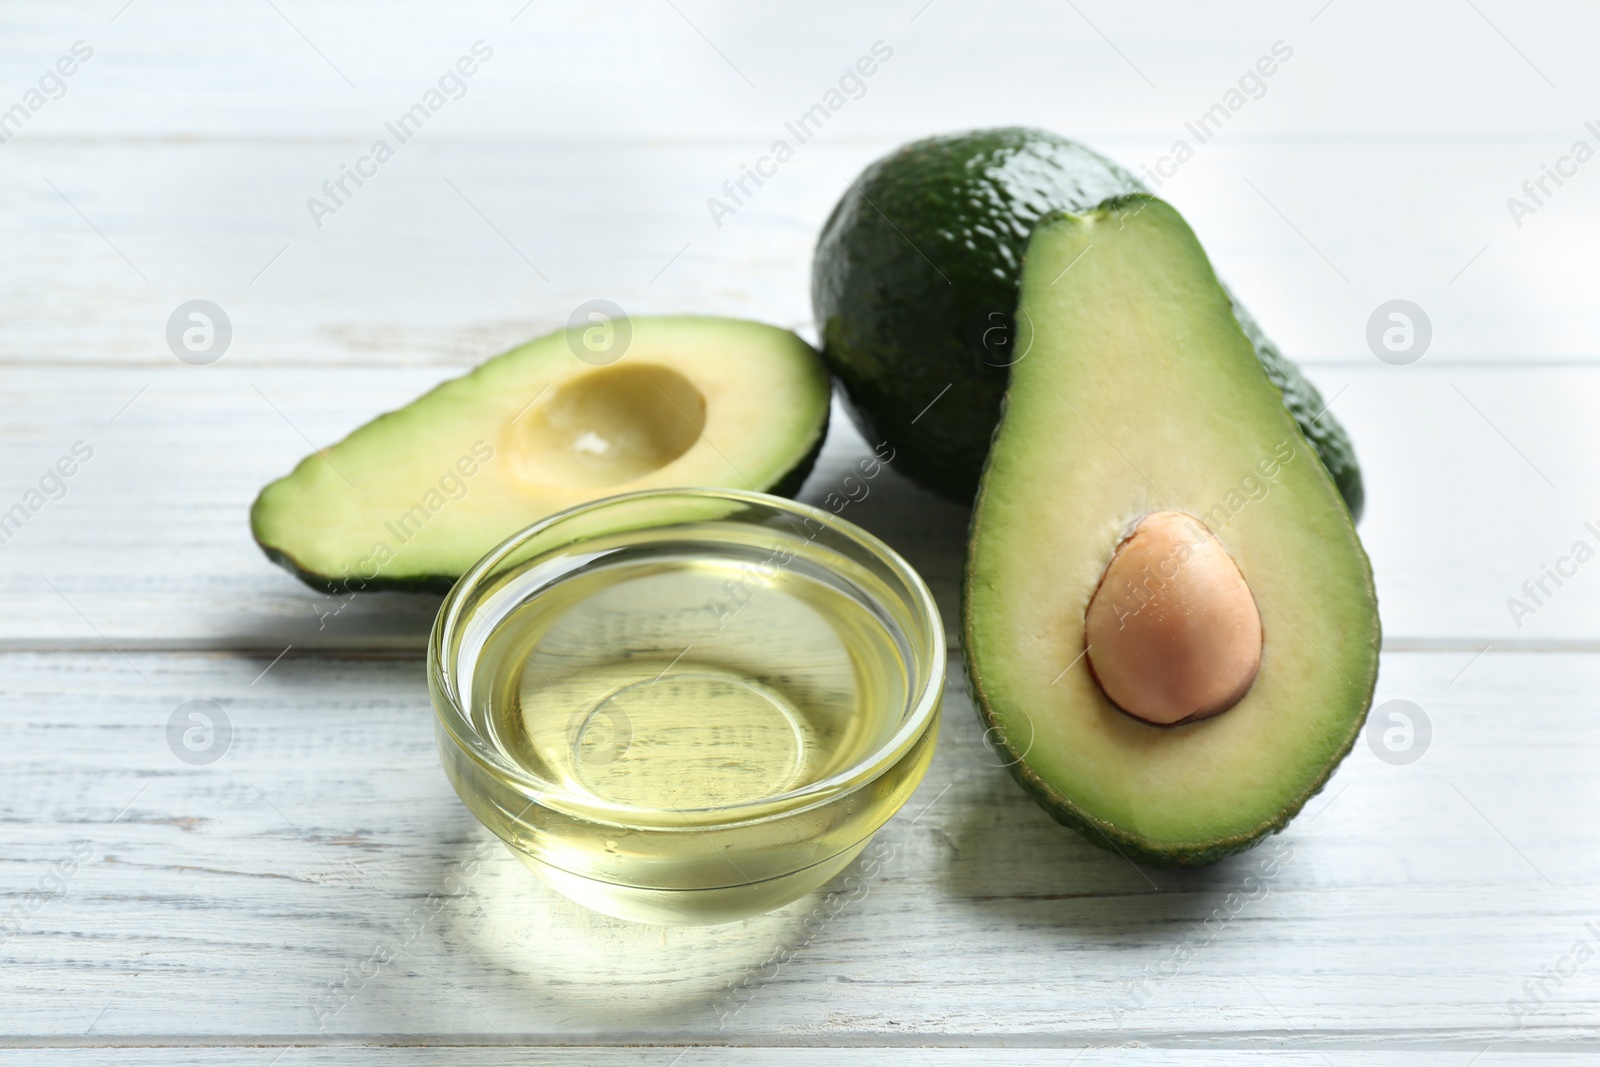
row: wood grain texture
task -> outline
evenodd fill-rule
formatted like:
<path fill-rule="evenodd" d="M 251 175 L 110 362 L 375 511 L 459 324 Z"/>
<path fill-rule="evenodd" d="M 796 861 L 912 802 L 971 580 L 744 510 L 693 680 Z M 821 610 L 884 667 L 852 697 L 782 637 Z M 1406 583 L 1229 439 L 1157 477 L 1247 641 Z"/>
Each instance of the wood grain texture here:
<path fill-rule="evenodd" d="M 394 1064 L 403 1067 L 523 1067 L 528 1064 L 561 1067 L 791 1067 L 821 1063 L 850 1067 L 942 1067 L 959 1063 L 963 1067 L 1099 1067 L 1106 1064 L 1126 1064 L 1138 1067 L 1176 1062 L 1208 1067 L 1272 1065 L 1276 1067 L 1326 1067 L 1330 1057 L 1322 1052 L 1184 1049 L 1180 1052 L 1123 1045 L 1097 1045 L 1077 1049 L 937 1047 L 804 1048 L 673 1046 L 498 1049 L 446 1044 L 428 1048 L 340 1044 L 330 1047 L 264 1044 L 255 1047 L 225 1048 L 183 1046 L 50 1048 L 50 1062 L 73 1066 L 106 1062 L 170 1067 L 260 1067 L 277 1056 L 285 1066 Z M 1335 1063 L 1352 1067 L 1458 1067 L 1464 1060 L 1459 1050 L 1439 1051 L 1338 1052 Z M 1530 1064 L 1539 1067 L 1571 1067 L 1576 1058 L 1570 1053 L 1516 1053 L 1514 1057 L 1485 1055 L 1478 1062 Z M 36 1063 L 39 1051 L 0 1049 L 0 1064 Z"/>
<path fill-rule="evenodd" d="M 254 659 L 223 654 L 132 654 L 142 680 L 113 654 L 0 655 L 8 687 L 0 705 L 6 782 L 2 908 L 28 911 L 1 947 L 8 1001 L 0 1026 L 9 1043 L 100 1041 L 146 1044 L 358 1041 L 490 1044 L 1029 1045 L 1133 1044 L 1168 1048 L 1374 1050 L 1573 1049 L 1590 1038 L 1600 995 L 1584 967 L 1518 1022 L 1511 1000 L 1599 921 L 1600 835 L 1592 819 L 1600 732 L 1587 706 L 1600 676 L 1600 655 L 1490 654 L 1462 673 L 1462 655 L 1387 654 L 1377 700 L 1413 700 L 1432 721 L 1432 746 L 1411 766 L 1388 766 L 1361 744 L 1306 814 L 1259 850 L 1198 873 L 1140 869 L 1052 824 L 995 765 L 957 678 L 950 683 L 938 756 L 923 787 L 880 837 L 893 852 L 857 900 L 810 898 L 770 916 L 717 928 L 638 927 L 591 914 L 546 890 L 472 821 L 438 770 L 420 660 L 407 656 L 287 656 L 262 677 Z M 232 744 L 216 763 L 193 768 L 175 758 L 164 733 L 174 708 L 196 698 L 218 703 L 232 724 Z M 28 902 L 60 860 L 82 858 L 60 894 Z"/>
<path fill-rule="evenodd" d="M 28 130 L 3 147 L 7 166 L 0 174 L 0 240 L 30 252 L 0 262 L 0 362 L 132 362 L 169 367 L 164 325 L 179 303 L 202 296 L 223 306 L 235 328 L 228 364 L 467 364 L 561 324 L 582 301 L 603 296 L 635 314 L 691 311 L 749 317 L 811 331 L 810 256 L 824 218 L 863 167 L 904 140 L 951 127 L 938 120 L 885 137 L 813 140 L 731 216 L 714 218 L 706 202 L 771 147 L 771 137 L 666 140 L 470 138 L 426 128 L 319 227 L 305 203 L 367 150 L 389 115 L 384 108 L 366 132 L 313 139 L 56 137 Z M 1218 270 L 1291 357 L 1376 366 L 1367 338 L 1368 319 L 1383 302 L 1402 297 L 1422 306 L 1432 325 L 1426 362 L 1594 362 L 1600 318 L 1588 296 L 1600 282 L 1600 262 L 1573 235 L 1600 225 L 1600 183 L 1573 183 L 1518 227 L 1504 204 L 1550 155 L 1550 137 L 1494 139 L 1333 136 L 1308 140 L 1245 135 L 1212 141 L 1157 191 L 1186 213 Z M 1169 152 L 1171 136 L 1094 137 L 1091 145 L 1135 169 Z M 1044 123 L 1072 135 L 1074 120 Z"/>
<path fill-rule="evenodd" d="M 0 585 L 14 609 L 0 617 L 0 648 L 228 648 L 275 654 L 285 648 L 420 648 L 438 599 L 400 594 L 360 595 L 343 607 L 268 564 L 250 538 L 247 513 L 255 493 L 314 447 L 331 443 L 375 414 L 400 406 L 451 372 L 441 367 L 244 367 L 224 363 L 209 367 L 12 367 L 0 386 L 0 424 L 8 443 L 0 462 L 0 511 L 22 498 L 46 469 L 81 439 L 95 454 L 69 481 L 65 498 L 45 504 L 0 550 Z M 1361 532 L 1375 570 L 1386 639 L 1392 648 L 1600 648 L 1600 565 L 1566 566 L 1574 574 L 1531 595 L 1522 588 L 1567 556 L 1578 539 L 1600 547 L 1600 483 L 1600 453 L 1585 444 L 1590 411 L 1600 409 L 1600 368 L 1394 367 L 1374 365 L 1313 367 L 1312 372 L 1353 434 L 1367 479 L 1368 505 Z M 953 629 L 968 510 L 936 500 L 890 471 L 867 483 L 867 496 L 839 513 L 883 537 L 923 572 Z M 845 490 L 844 476 L 871 451 L 837 408 L 830 437 L 801 499 L 821 505 Z M 1532 611 L 1510 610 L 1513 597 Z"/>
<path fill-rule="evenodd" d="M 787 5 L 491 0 L 202 5 L 142 0 L 66 5 L 29 0 L 0 11 L 0 113 L 80 38 L 96 54 L 0 153 L 0 512 L 80 440 L 94 455 L 0 553 L 0 1064 L 771 1064 L 1475 1064 L 1584 1062 L 1600 1034 L 1599 961 L 1526 994 L 1600 920 L 1594 696 L 1600 677 L 1600 569 L 1544 578 L 1600 518 L 1598 181 L 1586 166 L 1516 220 L 1507 203 L 1582 137 L 1599 84 L 1592 13 L 1558 3 L 1228 5 L 813 1 Z M 861 167 L 904 140 L 968 126 L 1033 123 L 1078 136 L 1133 168 L 1155 164 L 1276 40 L 1295 56 L 1158 190 L 1190 219 L 1222 276 L 1323 389 L 1355 439 L 1369 487 L 1363 536 L 1374 562 L 1387 641 L 1377 700 L 1414 700 L 1432 721 L 1432 747 L 1411 766 L 1384 764 L 1365 743 L 1275 845 L 1293 848 L 1256 898 L 1219 921 L 1266 851 L 1193 874 L 1138 869 L 1052 824 L 993 763 L 954 669 L 937 761 L 918 795 L 881 835 L 895 855 L 862 898 L 805 925 L 823 897 L 738 925 L 699 931 L 633 927 L 588 914 L 540 887 L 470 819 L 437 769 L 419 649 L 437 601 L 399 595 L 360 597 L 341 610 L 266 563 L 249 538 L 245 512 L 256 490 L 307 452 L 604 296 L 631 312 L 745 315 L 811 333 L 808 261 L 822 219 Z M 843 511 L 906 554 L 952 621 L 967 517 L 888 472 Z M 469 87 L 319 228 L 305 205 L 478 38 L 496 50 Z M 794 159 L 718 224 L 706 205 L 878 39 L 895 55 Z M 1414 367 L 1380 364 L 1365 336 L 1374 308 L 1396 297 L 1418 302 L 1432 322 L 1432 347 Z M 187 367 L 166 346 L 168 316 L 194 297 L 223 306 L 235 337 L 219 364 Z M 191 767 L 168 747 L 168 719 L 185 700 L 215 700 L 236 732 L 221 761 Z M 823 503 L 867 446 L 839 413 L 804 499 Z"/>

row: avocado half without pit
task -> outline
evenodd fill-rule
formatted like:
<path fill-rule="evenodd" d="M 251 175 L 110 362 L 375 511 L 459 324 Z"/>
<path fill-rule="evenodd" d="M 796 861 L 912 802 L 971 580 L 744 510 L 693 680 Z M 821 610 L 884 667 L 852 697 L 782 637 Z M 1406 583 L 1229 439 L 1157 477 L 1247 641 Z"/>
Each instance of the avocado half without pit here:
<path fill-rule="evenodd" d="M 1206 864 L 1248 847 L 1287 823 L 1324 784 L 1358 736 L 1377 680 L 1379 621 L 1369 564 L 1338 490 L 1267 375 L 1195 236 L 1174 208 L 1153 197 L 1133 194 L 1084 213 L 1050 215 L 1035 228 L 1024 259 L 1018 320 L 1028 326 L 1027 355 L 1012 366 L 1006 404 L 983 476 L 972 522 L 963 596 L 964 651 L 975 703 L 1016 780 L 1055 818 L 1131 859 L 1178 865 Z"/>
<path fill-rule="evenodd" d="M 578 330 L 561 331 L 533 340 L 365 425 L 264 488 L 250 513 L 254 536 L 268 556 L 320 590 L 390 589 L 444 591 L 496 543 L 547 515 L 604 496 L 656 487 L 689 486 L 742 488 L 791 495 L 803 484 L 826 434 L 831 386 L 825 367 L 812 347 L 787 330 L 747 321 L 708 317 L 633 317 L 630 342 L 618 353 L 594 353 Z"/>

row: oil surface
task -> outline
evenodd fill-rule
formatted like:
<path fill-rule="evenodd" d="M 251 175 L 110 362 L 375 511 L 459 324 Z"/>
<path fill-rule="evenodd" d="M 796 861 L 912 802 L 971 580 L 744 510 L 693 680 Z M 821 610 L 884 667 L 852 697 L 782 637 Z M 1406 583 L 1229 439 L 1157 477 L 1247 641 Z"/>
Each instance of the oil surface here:
<path fill-rule="evenodd" d="M 884 743 L 898 728 L 906 699 L 904 650 L 869 607 L 799 556 L 778 567 L 752 546 L 750 558 L 710 558 L 662 546 L 600 560 L 510 611 L 489 638 L 474 676 L 474 710 L 485 715 L 486 736 L 509 760 L 569 791 L 608 802 L 659 811 L 693 811 L 774 797 L 849 769 Z M 602 834 L 591 847 L 608 848 Z"/>

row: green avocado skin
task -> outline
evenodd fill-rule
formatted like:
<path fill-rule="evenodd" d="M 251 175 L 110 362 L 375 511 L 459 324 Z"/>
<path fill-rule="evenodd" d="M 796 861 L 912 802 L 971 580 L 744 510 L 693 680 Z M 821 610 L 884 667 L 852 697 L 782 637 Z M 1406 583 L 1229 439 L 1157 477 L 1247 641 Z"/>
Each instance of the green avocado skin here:
<path fill-rule="evenodd" d="M 823 357 L 843 387 L 847 407 L 864 436 L 896 449 L 896 467 L 921 486 L 959 503 L 972 501 L 996 425 L 1018 338 L 1015 322 L 1023 253 L 1035 222 L 1054 211 L 1086 212 L 1113 196 L 1148 191 L 1132 174 L 1087 148 L 1046 130 L 1003 127 L 939 136 L 906 145 L 869 166 L 839 201 L 822 229 L 813 264 L 812 297 Z M 1332 476 L 1354 519 L 1359 519 L 1365 496 L 1350 437 L 1325 408 L 1319 392 L 1261 331 L 1254 319 L 1234 300 L 1235 314 L 1269 377 Z"/>
<path fill-rule="evenodd" d="M 1268 377 L 1281 393 L 1285 404 L 1309 443 L 1315 449 L 1332 478 L 1350 513 L 1353 522 L 1359 522 L 1364 508 L 1364 486 L 1351 439 L 1344 428 L 1329 411 L 1320 392 L 1264 333 L 1254 318 L 1229 290 L 1234 315 Z"/>

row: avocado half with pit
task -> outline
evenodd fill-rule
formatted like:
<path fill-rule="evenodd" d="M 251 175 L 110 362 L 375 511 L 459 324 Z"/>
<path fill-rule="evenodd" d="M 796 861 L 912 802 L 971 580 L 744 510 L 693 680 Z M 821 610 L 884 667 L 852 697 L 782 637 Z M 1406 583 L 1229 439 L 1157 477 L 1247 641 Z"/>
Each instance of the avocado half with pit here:
<path fill-rule="evenodd" d="M 393 589 L 444 592 L 481 556 L 511 534 L 552 513 L 605 496 L 660 487 L 731 487 L 791 495 L 800 488 L 824 440 L 829 414 L 830 380 L 814 349 L 788 330 L 752 322 L 712 317 L 650 317 L 629 319 L 631 338 L 625 346 L 610 332 L 598 346 L 586 331 L 572 329 L 537 338 L 359 428 L 342 441 L 305 458 L 292 473 L 264 487 L 251 511 L 252 531 L 266 554 L 317 589 Z"/>
<path fill-rule="evenodd" d="M 1134 860 L 1177 865 L 1204 864 L 1244 849 L 1284 826 L 1325 783 L 1360 732 L 1376 682 L 1380 627 L 1370 567 L 1340 494 L 1261 365 L 1196 237 L 1176 211 L 1158 198 L 1136 195 L 1109 201 L 1092 212 L 1049 216 L 1036 227 L 1026 251 L 1019 310 L 1029 354 L 1015 365 L 975 507 L 964 584 L 964 648 L 974 702 L 1014 776 L 1053 817 Z"/>
<path fill-rule="evenodd" d="M 1087 212 L 1111 196 L 1149 191 L 1131 173 L 1079 143 L 1040 128 L 996 128 L 941 135 L 905 145 L 866 167 L 835 206 L 819 237 L 813 265 L 812 298 L 823 356 L 840 382 L 853 418 L 871 442 L 887 441 L 897 452 L 896 468 L 924 487 L 962 504 L 972 500 L 1011 372 L 1026 358 L 1025 325 L 1016 321 L 1023 253 L 1035 224 L 1053 211 Z M 1352 515 L 1360 519 L 1364 498 L 1361 474 L 1350 438 L 1317 390 L 1265 334 L 1242 304 L 1231 307 L 1264 370 L 1322 463 L 1329 469 Z"/>

